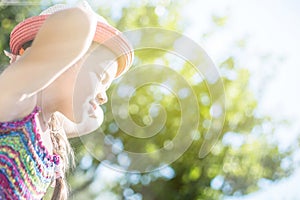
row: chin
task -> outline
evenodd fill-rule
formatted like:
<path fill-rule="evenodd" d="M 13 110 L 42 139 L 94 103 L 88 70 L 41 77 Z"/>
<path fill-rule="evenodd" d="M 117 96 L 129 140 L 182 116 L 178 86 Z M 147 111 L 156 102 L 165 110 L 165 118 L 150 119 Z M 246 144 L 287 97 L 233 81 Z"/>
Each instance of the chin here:
<path fill-rule="evenodd" d="M 77 128 L 80 134 L 80 135 L 85 134 L 91 133 L 92 132 L 98 129 L 102 124 L 104 119 L 104 115 L 103 111 L 100 107 L 95 110 L 91 111 L 93 112 L 88 112 L 87 114 L 83 116 L 83 120 L 79 123 L 77 124 Z"/>

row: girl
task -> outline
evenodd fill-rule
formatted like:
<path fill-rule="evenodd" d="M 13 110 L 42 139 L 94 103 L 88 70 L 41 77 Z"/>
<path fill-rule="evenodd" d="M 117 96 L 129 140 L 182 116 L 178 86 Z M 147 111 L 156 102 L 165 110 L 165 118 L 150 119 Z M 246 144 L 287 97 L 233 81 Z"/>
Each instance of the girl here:
<path fill-rule="evenodd" d="M 101 17 L 92 11 L 88 5 L 85 3 L 80 6 L 71 8 L 61 5 L 54 6 L 41 13 L 41 15 L 29 18 L 17 25 L 12 32 L 10 41 L 11 53 L 5 52 L 10 57 L 11 63 L 0 76 L 0 89 L 1 93 L 0 102 L 0 199 L 41 199 L 52 182 L 55 181 L 55 187 L 52 199 L 67 199 L 67 189 L 64 175 L 72 162 L 72 152 L 67 138 L 74 137 L 89 133 L 97 129 L 103 121 L 103 113 L 99 105 L 107 101 L 106 91 L 114 78 L 118 77 L 128 69 L 132 63 L 133 55 L 132 48 L 124 36 L 117 30 L 111 26 Z"/>

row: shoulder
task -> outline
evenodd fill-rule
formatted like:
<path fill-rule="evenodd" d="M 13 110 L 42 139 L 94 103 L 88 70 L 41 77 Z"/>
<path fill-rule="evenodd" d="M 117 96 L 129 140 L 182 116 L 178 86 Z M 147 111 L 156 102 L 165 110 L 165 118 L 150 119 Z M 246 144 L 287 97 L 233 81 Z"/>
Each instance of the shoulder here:
<path fill-rule="evenodd" d="M 30 98 L 26 99 L 22 101 L 15 101 L 15 99 L 8 94 L 4 92 L 2 92 L 0 102 L 0 122 L 7 122 L 22 119 L 28 115 L 35 109 L 36 105 L 36 95 L 35 95 Z"/>

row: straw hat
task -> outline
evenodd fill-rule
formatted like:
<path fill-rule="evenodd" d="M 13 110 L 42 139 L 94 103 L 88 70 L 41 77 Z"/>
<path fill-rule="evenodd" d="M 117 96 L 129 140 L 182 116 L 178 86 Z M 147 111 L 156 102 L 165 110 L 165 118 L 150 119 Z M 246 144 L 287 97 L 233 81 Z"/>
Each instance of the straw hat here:
<path fill-rule="evenodd" d="M 118 59 L 118 70 L 116 76 L 117 78 L 126 71 L 128 70 L 132 63 L 134 54 L 133 53 L 132 47 L 129 42 L 126 38 L 120 31 L 108 24 L 106 20 L 93 11 L 87 2 L 83 1 L 80 6 L 87 10 L 89 14 L 94 15 L 97 19 L 97 24 L 96 31 L 94 36 L 93 41 L 104 45 L 114 52 Z M 19 55 L 23 45 L 28 42 L 33 40 L 37 34 L 40 28 L 47 18 L 48 17 L 55 12 L 70 8 L 71 7 L 63 4 L 57 4 L 45 10 L 38 16 L 34 16 L 24 20 L 15 27 L 12 31 L 10 37 L 10 47 L 12 54 Z"/>

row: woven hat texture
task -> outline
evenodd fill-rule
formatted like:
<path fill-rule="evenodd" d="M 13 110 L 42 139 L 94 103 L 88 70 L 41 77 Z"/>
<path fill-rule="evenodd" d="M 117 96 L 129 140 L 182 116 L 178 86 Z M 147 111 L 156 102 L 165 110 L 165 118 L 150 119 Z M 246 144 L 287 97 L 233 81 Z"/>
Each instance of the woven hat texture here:
<path fill-rule="evenodd" d="M 130 43 L 127 39 L 120 31 L 108 24 L 108 23 L 104 18 L 93 11 L 87 2 L 82 2 L 80 6 L 82 6 L 87 9 L 89 14 L 94 15 L 97 20 L 97 24 L 96 31 L 94 36 L 93 41 L 104 45 L 114 52 L 118 59 L 118 69 L 116 77 L 117 77 L 124 73 L 131 65 L 133 61 L 133 52 L 132 47 Z M 40 28 L 47 18 L 52 14 L 59 11 L 66 9 L 71 8 L 70 6 L 63 4 L 57 4 L 41 12 L 39 16 L 34 16 L 26 19 L 17 25 L 12 31 L 10 37 L 10 49 L 13 54 L 18 55 L 20 50 L 25 43 L 34 40 L 34 39 Z"/>

